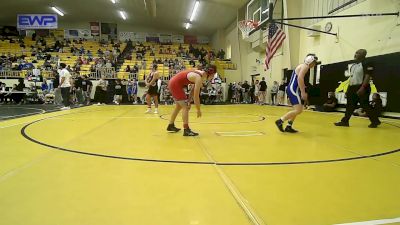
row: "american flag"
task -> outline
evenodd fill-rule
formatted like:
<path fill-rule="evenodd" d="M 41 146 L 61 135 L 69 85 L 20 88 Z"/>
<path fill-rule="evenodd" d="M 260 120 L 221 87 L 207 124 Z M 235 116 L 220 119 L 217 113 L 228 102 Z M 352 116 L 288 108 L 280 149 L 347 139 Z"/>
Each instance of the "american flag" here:
<path fill-rule="evenodd" d="M 266 56 L 265 63 L 266 69 L 269 69 L 269 64 L 270 62 L 277 50 L 282 44 L 286 37 L 286 35 L 275 23 L 271 23 L 269 26 L 268 33 L 268 43 L 266 49 Z"/>

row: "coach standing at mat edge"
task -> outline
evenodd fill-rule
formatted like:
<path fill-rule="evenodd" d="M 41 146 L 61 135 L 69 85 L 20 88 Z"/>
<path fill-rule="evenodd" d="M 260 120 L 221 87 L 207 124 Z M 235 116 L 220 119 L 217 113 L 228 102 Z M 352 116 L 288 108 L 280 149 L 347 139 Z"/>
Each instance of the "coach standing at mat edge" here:
<path fill-rule="evenodd" d="M 376 113 L 372 110 L 369 104 L 369 97 L 371 90 L 369 83 L 374 70 L 374 67 L 370 64 L 365 62 L 365 59 L 368 52 L 364 49 L 360 49 L 356 51 L 354 58 L 356 62 L 351 66 L 350 71 L 350 75 L 349 86 L 346 93 L 347 102 L 345 115 L 340 122 L 335 123 L 336 126 L 342 126 L 349 127 L 349 121 L 358 103 L 360 103 L 361 107 L 365 110 L 371 122 L 371 124 L 367 127 L 374 128 L 381 124 Z"/>

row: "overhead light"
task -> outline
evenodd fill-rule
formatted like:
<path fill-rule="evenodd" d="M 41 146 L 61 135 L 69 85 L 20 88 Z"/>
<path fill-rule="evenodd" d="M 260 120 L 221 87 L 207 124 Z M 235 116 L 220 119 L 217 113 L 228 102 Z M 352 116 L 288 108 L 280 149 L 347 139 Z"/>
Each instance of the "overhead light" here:
<path fill-rule="evenodd" d="M 110 1 L 114 4 L 116 4 L 116 0 L 112 0 Z"/>
<path fill-rule="evenodd" d="M 126 20 L 126 17 L 124 12 L 123 11 L 119 11 L 119 13 L 123 20 Z"/>
<path fill-rule="evenodd" d="M 199 1 L 197 0 L 196 2 L 190 18 L 190 22 L 192 22 L 197 12 L 199 5 Z"/>
<path fill-rule="evenodd" d="M 64 13 L 59 10 L 59 9 L 55 7 L 51 7 L 53 11 L 54 11 L 61 16 L 64 16 Z"/>
<path fill-rule="evenodd" d="M 188 29 L 189 29 L 190 25 L 190 23 L 186 23 L 185 28 Z"/>

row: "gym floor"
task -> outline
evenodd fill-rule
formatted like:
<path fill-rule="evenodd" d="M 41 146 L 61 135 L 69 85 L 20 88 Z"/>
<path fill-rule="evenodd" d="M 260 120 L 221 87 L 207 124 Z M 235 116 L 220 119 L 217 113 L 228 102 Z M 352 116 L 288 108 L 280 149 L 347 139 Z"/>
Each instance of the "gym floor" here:
<path fill-rule="evenodd" d="M 284 107 L 245 105 L 203 106 L 203 118 L 195 119 L 195 113 L 191 114 L 191 129 L 200 133 L 199 137 L 183 137 L 182 132 L 174 134 L 165 131 L 173 106 L 160 106 L 160 115 L 144 114 L 144 106 L 92 106 L 0 121 L 0 224 L 11 225 L 77 225 L 81 224 L 108 225 L 112 224 L 169 225 L 240 225 L 245 224 L 308 225 L 353 223 L 364 221 L 400 218 L 400 120 L 382 119 L 383 124 L 377 129 L 368 129 L 369 120 L 362 118 L 353 117 L 350 122 L 352 127 L 334 127 L 333 122 L 339 121 L 343 113 L 321 113 L 306 111 L 296 119 L 294 127 L 301 132 L 297 134 L 280 133 L 273 122 L 290 108 Z M 176 122 L 177 127 L 182 127 L 182 123 Z"/>

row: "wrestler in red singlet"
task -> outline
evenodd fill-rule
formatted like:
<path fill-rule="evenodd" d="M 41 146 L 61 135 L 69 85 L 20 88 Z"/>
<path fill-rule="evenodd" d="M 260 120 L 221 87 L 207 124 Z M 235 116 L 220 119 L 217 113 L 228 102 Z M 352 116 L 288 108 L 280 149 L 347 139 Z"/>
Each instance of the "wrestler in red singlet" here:
<path fill-rule="evenodd" d="M 173 76 L 169 82 L 169 88 L 175 101 L 187 100 L 187 97 L 185 93 L 184 88 L 190 84 L 195 84 L 189 80 L 187 76 L 188 76 L 188 74 L 192 72 L 198 74 L 201 78 L 201 74 L 197 72 L 198 71 L 191 69 L 193 70 L 185 70 L 180 72 L 174 76 Z"/>
<path fill-rule="evenodd" d="M 190 130 L 189 125 L 189 120 L 188 116 L 190 108 L 190 103 L 193 97 L 195 105 L 197 109 L 197 117 L 201 117 L 200 102 L 200 90 L 203 83 L 203 79 L 211 80 L 216 72 L 216 65 L 209 65 L 203 70 L 187 70 L 180 72 L 174 76 L 172 78 L 169 82 L 169 88 L 172 95 L 175 101 L 176 105 L 175 109 L 171 116 L 170 123 L 166 131 L 177 132 L 181 129 L 175 127 L 174 123 L 177 116 L 180 110 L 182 109 L 182 117 L 184 129 L 184 133 L 183 136 L 196 136 L 199 134 Z M 194 86 L 191 90 L 189 100 L 185 93 L 184 88 L 190 84 L 194 84 Z"/>

